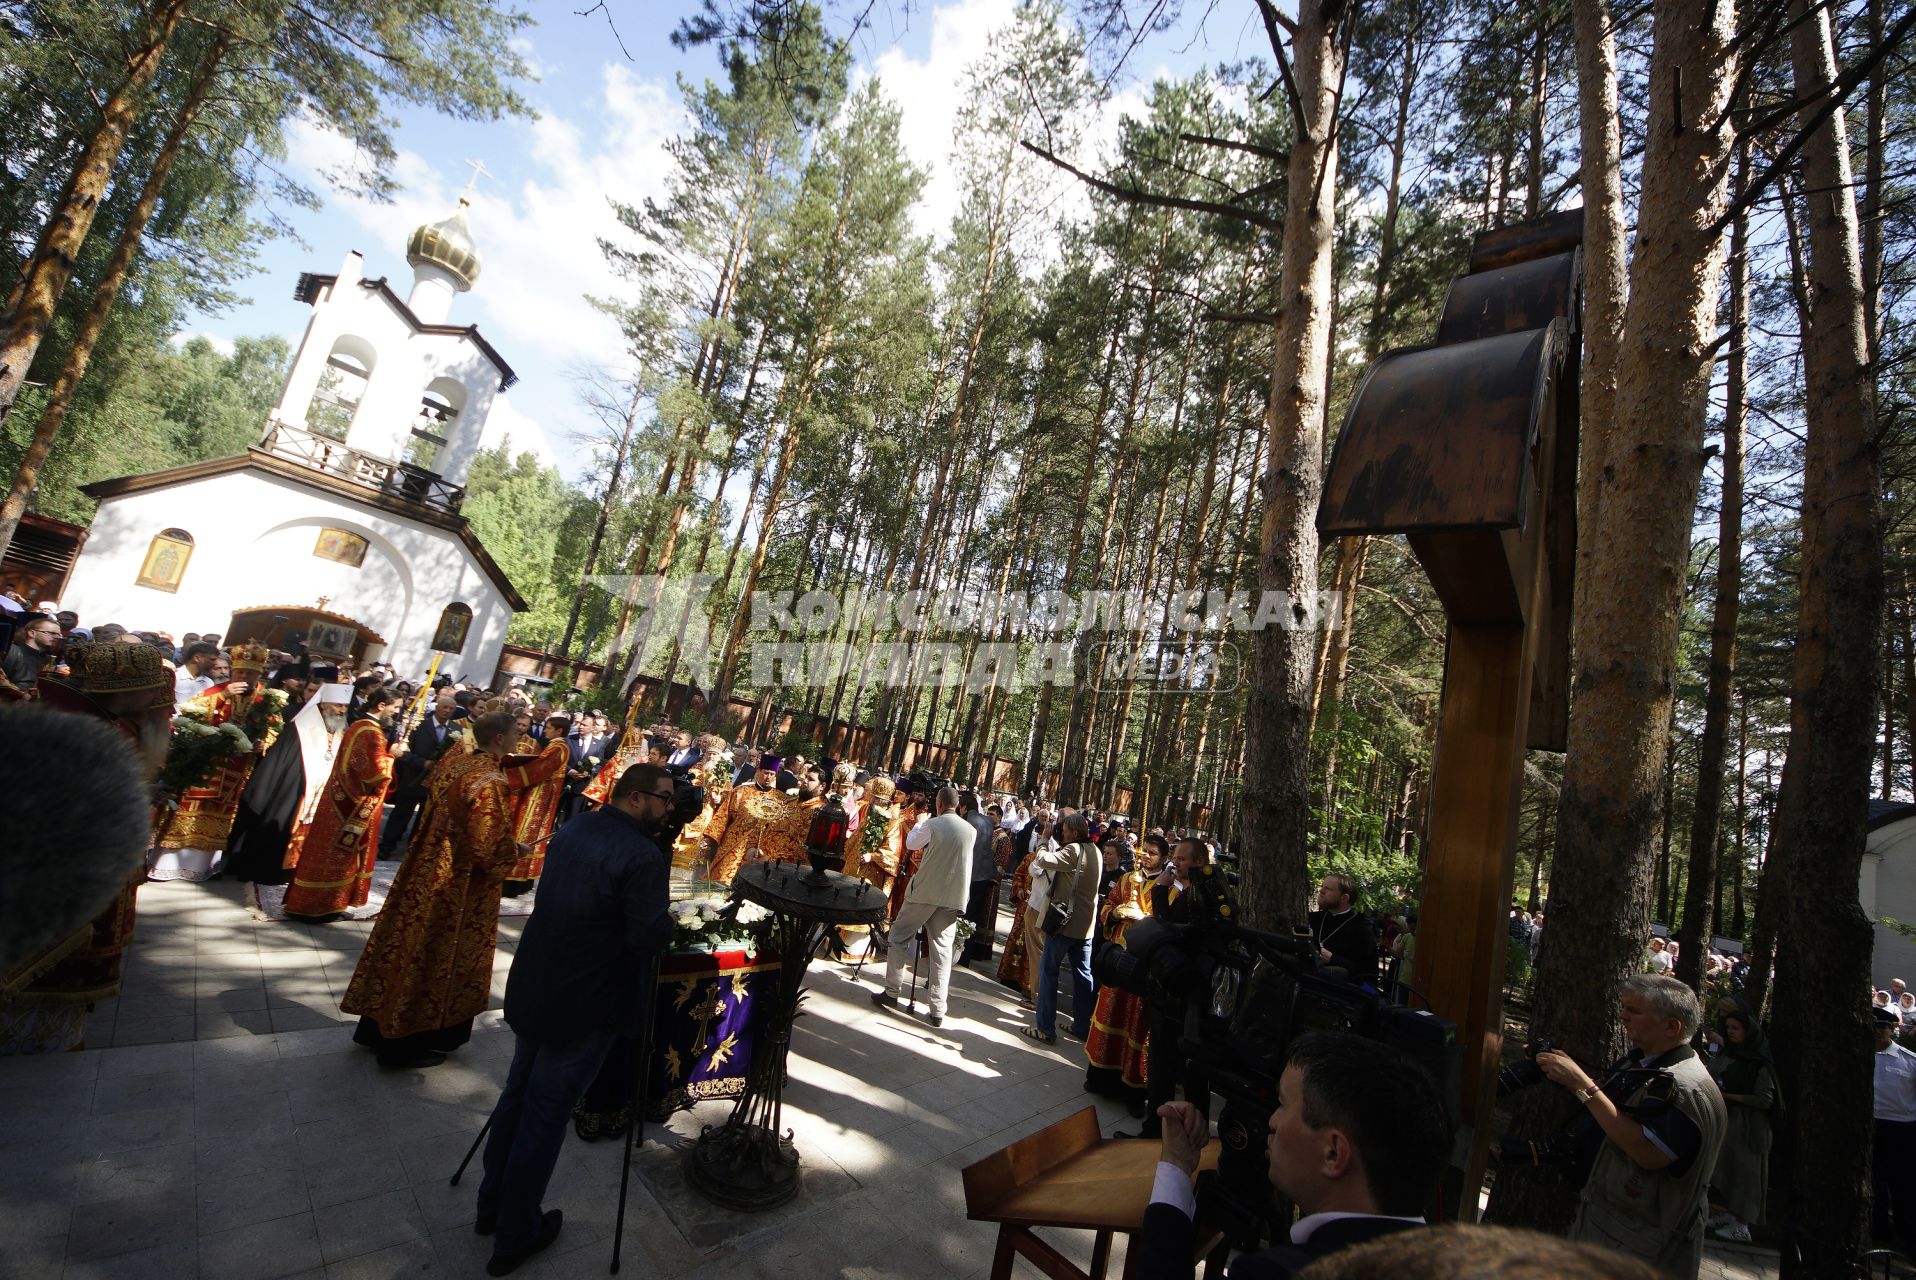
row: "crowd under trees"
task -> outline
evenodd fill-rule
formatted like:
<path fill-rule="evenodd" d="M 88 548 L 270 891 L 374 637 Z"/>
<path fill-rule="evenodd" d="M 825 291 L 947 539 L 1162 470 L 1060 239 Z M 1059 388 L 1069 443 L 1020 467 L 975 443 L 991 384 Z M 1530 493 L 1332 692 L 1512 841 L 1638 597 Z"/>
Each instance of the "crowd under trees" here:
<path fill-rule="evenodd" d="M 1058 796 L 1221 830 L 1238 845 L 1248 915 L 1275 927 L 1298 914 L 1308 874 L 1335 861 L 1384 897 L 1417 892 L 1445 616 L 1401 540 L 1315 536 L 1316 485 L 1358 378 L 1380 353 L 1427 340 L 1475 232 L 1581 206 L 1585 293 L 1578 577 L 1569 751 L 1531 758 L 1519 826 L 1519 899 L 1549 908 L 1531 1027 L 1597 1063 L 1621 1043 L 1600 989 L 1636 967 L 1652 919 L 1682 935 L 1688 980 L 1712 933 L 1743 938 L 1756 954 L 1754 1001 L 1772 1012 L 1787 1105 L 1777 1183 L 1808 1274 L 1837 1274 L 1862 1237 L 1870 1071 L 1863 1008 L 1871 935 L 1856 901 L 1866 798 L 1911 795 L 1916 728 L 1909 501 L 1916 154 L 1909 0 L 1663 0 L 1653 8 L 1584 0 L 1248 3 L 1229 12 L 1269 37 L 1258 57 L 1142 86 L 1135 109 L 1112 106 L 1151 40 L 1228 17 L 1106 0 L 1027 2 L 970 72 L 948 163 L 960 194 L 951 224 L 926 237 L 912 220 L 928 178 L 902 145 L 896 86 L 856 74 L 864 9 L 755 0 L 709 9 L 677 38 L 712 74 L 689 78 L 668 194 L 619 209 L 599 298 L 625 332 L 630 359 L 581 387 L 603 428 L 581 484 L 499 449 L 474 465 L 466 513 L 531 603 L 511 638 L 626 675 L 687 679 L 682 646 L 636 643 L 654 599 L 587 578 L 712 575 L 713 710 L 734 693 L 765 699 L 803 725 L 868 726 L 874 764 L 928 742 L 954 777 L 985 780 L 1001 758 Z M 168 346 L 183 317 L 229 303 L 276 206 L 289 219 L 318 198 L 275 169 L 281 128 L 300 110 L 360 142 L 374 189 L 387 181 L 386 99 L 480 117 L 525 110 L 505 37 L 525 19 L 481 0 L 385 5 L 54 1 L 0 6 L 0 88 L 16 126 L 0 146 L 0 232 L 8 246 L 0 467 L 44 512 L 84 519 L 77 483 L 241 448 L 273 397 L 284 345 Z M 1241 592 L 1334 590 L 1333 624 L 1197 639 L 1154 625 L 1133 638 L 1154 653 L 1233 643 L 1231 687 L 1187 692 L 1136 675 L 1033 687 L 876 684 L 854 663 L 804 688 L 753 686 L 751 601 L 764 593 L 965 593 L 984 603 L 1040 592 Z M 1568 1219 L 1569 1190 L 1542 1177 L 1501 1179 L 1494 1216 L 1552 1226 Z M 908 637 L 845 618 L 802 637 L 857 650 L 898 641 L 1028 642 L 1007 627 Z M 81 190 L 101 197 L 56 289 L 43 251 L 59 211 Z"/>

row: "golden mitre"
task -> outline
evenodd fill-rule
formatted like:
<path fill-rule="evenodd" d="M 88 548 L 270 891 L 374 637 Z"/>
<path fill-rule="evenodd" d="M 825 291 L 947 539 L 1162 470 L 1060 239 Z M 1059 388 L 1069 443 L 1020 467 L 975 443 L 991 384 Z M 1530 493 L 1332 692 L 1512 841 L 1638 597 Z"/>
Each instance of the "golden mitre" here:
<path fill-rule="evenodd" d="M 232 675 L 236 680 L 261 675 L 270 659 L 270 651 L 265 646 L 252 642 L 245 642 L 234 646 L 228 651 Z"/>
<path fill-rule="evenodd" d="M 68 646 L 64 655 L 77 686 L 90 696 L 144 691 L 169 687 L 172 681 L 158 650 L 144 643 L 132 644 L 109 642 Z"/>

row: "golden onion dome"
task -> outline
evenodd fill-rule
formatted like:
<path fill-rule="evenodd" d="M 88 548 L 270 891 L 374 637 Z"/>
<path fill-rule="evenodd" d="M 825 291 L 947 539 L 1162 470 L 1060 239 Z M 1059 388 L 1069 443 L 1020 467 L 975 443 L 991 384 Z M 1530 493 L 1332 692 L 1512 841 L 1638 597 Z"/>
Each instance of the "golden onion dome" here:
<path fill-rule="evenodd" d="M 416 268 L 426 263 L 450 273 L 461 291 L 470 290 L 480 273 L 481 260 L 473 239 L 467 216 L 469 201 L 462 196 L 454 213 L 442 221 L 420 225 L 411 234 L 407 243 L 407 263 Z"/>

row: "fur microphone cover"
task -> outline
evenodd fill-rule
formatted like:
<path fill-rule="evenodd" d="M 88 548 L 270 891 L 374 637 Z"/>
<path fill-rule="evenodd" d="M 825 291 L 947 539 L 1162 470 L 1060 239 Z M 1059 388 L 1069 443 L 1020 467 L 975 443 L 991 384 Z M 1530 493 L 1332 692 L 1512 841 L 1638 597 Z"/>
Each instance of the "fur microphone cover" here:
<path fill-rule="evenodd" d="M 98 915 L 143 864 L 150 833 L 150 801 L 143 765 L 126 736 L 104 722 L 70 712 L 29 704 L 0 709 L 0 976 Z"/>

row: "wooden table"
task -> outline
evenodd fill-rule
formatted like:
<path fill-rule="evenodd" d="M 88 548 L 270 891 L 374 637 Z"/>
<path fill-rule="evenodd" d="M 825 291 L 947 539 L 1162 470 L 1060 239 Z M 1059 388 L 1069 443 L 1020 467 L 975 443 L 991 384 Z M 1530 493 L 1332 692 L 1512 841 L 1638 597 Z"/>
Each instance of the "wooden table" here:
<path fill-rule="evenodd" d="M 1016 1256 L 1022 1256 L 1053 1280 L 1104 1280 L 1114 1232 L 1131 1236 L 1140 1228 L 1151 1195 L 1160 1146 L 1156 1140 L 1104 1140 L 1095 1109 L 1090 1106 L 971 1165 L 963 1171 L 968 1219 L 1000 1223 L 991 1280 L 1010 1280 Z M 1087 1274 L 1033 1233 L 1037 1226 L 1095 1231 L 1091 1270 Z M 1224 1258 L 1220 1234 L 1200 1228 L 1197 1257 L 1207 1259 L 1207 1277 Z M 1220 1144 L 1213 1138 L 1201 1157 L 1201 1169 L 1215 1169 Z M 1137 1252 L 1127 1248 L 1124 1277 L 1132 1276 Z"/>

